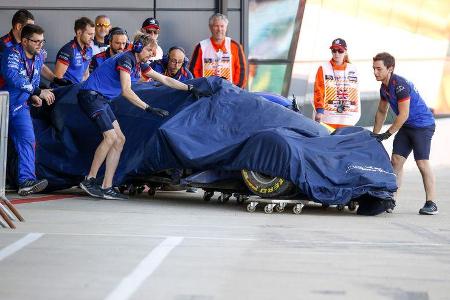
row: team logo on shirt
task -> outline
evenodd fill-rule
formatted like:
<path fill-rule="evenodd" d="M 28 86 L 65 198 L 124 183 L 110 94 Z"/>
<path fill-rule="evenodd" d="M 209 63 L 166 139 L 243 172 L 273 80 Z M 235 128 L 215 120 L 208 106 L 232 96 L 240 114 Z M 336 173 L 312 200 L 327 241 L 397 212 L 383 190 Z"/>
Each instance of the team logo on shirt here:
<path fill-rule="evenodd" d="M 403 91 L 404 89 L 405 91 L 405 87 L 401 85 L 400 85 L 396 87 L 396 93 L 399 93 Z"/>

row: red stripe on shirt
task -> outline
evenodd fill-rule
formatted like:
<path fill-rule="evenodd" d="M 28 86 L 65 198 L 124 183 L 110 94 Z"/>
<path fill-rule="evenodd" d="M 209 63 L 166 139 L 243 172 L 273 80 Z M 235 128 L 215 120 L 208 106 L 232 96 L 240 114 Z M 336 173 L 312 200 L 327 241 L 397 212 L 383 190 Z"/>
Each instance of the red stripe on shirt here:
<path fill-rule="evenodd" d="M 131 71 L 121 66 L 117 66 L 116 68 L 117 70 L 121 70 L 129 74 L 131 74 Z"/>
<path fill-rule="evenodd" d="M 398 102 L 399 103 L 406 101 L 409 101 L 410 99 L 410 97 L 405 97 L 407 98 L 399 99 Z"/>

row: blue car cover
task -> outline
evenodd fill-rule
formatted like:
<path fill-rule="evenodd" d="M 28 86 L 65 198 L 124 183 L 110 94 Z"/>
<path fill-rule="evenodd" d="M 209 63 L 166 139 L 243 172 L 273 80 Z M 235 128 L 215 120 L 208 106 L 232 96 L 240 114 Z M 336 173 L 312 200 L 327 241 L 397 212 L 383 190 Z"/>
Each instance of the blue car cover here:
<path fill-rule="evenodd" d="M 395 176 L 387 153 L 382 145 L 370 136 L 369 131 L 356 127 L 344 128 L 331 135 L 323 126 L 285 107 L 267 100 L 256 94 L 243 90 L 220 78 L 208 77 L 189 81 L 202 91 L 207 92 L 211 95 L 197 100 L 187 92 L 147 83 L 134 86 L 135 92 L 150 105 L 168 110 L 171 115 L 165 119 L 149 114 L 134 106 L 122 97 L 118 97 L 110 104 L 127 139 L 122 154 L 113 183 L 118 185 L 135 176 L 146 176 L 162 170 L 177 168 L 187 168 L 200 171 L 212 169 L 229 171 L 247 169 L 285 178 L 296 184 L 313 201 L 328 204 L 345 204 L 352 199 L 374 198 L 384 200 L 392 200 L 392 194 L 397 189 Z M 39 178 L 48 178 L 50 189 L 59 189 L 76 185 L 88 172 L 95 150 L 102 138 L 101 134 L 89 118 L 79 108 L 76 96 L 79 85 L 56 89 L 57 101 L 44 116 L 35 118 L 37 174 Z"/>

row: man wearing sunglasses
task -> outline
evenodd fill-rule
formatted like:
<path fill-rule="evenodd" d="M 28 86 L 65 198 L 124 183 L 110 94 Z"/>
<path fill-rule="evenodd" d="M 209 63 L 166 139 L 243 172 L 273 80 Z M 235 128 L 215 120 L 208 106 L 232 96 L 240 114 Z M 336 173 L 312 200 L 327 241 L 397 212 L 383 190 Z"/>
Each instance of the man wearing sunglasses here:
<path fill-rule="evenodd" d="M 141 32 L 149 34 L 156 42 L 158 41 L 158 37 L 160 32 L 160 26 L 158 20 L 154 18 L 150 17 L 145 20 L 142 25 Z M 155 56 L 150 58 L 149 62 L 162 59 L 163 55 L 163 51 L 161 47 L 158 45 Z"/>
<path fill-rule="evenodd" d="M 314 100 L 313 105 L 315 110 L 314 117 L 315 121 L 324 123 L 333 128 L 338 128 L 346 126 L 352 126 L 357 123 L 361 115 L 361 111 L 358 73 L 354 65 L 350 63 L 347 51 L 347 43 L 341 38 L 334 39 L 330 47 L 332 56 L 331 60 L 321 65 L 318 69 L 316 76 L 314 87 Z"/>
<path fill-rule="evenodd" d="M 108 16 L 104 15 L 100 15 L 95 18 L 95 36 L 93 42 L 92 48 L 93 52 L 93 56 L 101 52 L 105 51 L 108 46 L 107 41 L 106 43 L 105 38 L 109 33 L 111 29 L 111 22 Z"/>
<path fill-rule="evenodd" d="M 13 143 L 18 155 L 18 175 L 16 179 L 19 187 L 18 194 L 23 196 L 42 191 L 48 184 L 46 179 L 37 180 L 35 173 L 35 137 L 30 113 L 29 104 L 37 107 L 41 106 L 43 100 L 49 105 L 53 104 L 55 97 L 50 89 L 39 89 L 40 77 L 40 73 L 44 64 L 45 56 L 42 51 L 42 47 L 44 43 L 44 30 L 39 26 L 33 24 L 29 24 L 24 26 L 21 32 L 21 43 L 13 47 L 7 49 L 3 56 L 1 61 L 2 71 L 5 81 L 5 88 L 9 93 L 10 98 L 9 111 L 9 137 Z"/>
<path fill-rule="evenodd" d="M 54 72 L 56 76 L 74 84 L 84 81 L 89 75 L 89 65 L 92 58 L 92 50 L 91 46 L 95 32 L 94 22 L 85 16 L 76 20 L 74 27 L 75 35 L 74 39 L 69 42 L 62 47 L 57 54 L 55 68 Z"/>

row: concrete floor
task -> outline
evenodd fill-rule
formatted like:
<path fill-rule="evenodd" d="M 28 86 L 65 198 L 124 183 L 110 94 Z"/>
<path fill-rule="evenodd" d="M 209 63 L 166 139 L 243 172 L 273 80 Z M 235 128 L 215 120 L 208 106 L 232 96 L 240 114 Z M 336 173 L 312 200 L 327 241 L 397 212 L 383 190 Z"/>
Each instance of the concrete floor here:
<path fill-rule="evenodd" d="M 384 214 L 374 217 L 363 217 L 347 210 L 341 212 L 332 207 L 327 209 L 316 206 L 307 206 L 301 215 L 294 215 L 289 211 L 267 215 L 260 208 L 254 213 L 249 213 L 233 200 L 224 204 L 215 201 L 203 202 L 202 193 L 190 194 L 183 192 L 158 192 L 154 199 L 143 194 L 128 201 L 93 200 L 80 193 L 73 198 L 15 205 L 27 220 L 23 223 L 15 222 L 17 230 L 0 229 L 0 299 L 172 299 L 176 300 L 247 299 L 450 299 L 450 203 L 446 201 L 450 192 L 450 168 L 436 168 L 439 216 L 419 216 L 418 211 L 423 204 L 424 194 L 420 176 L 417 170 L 407 171 L 397 206 L 393 214 Z"/>

